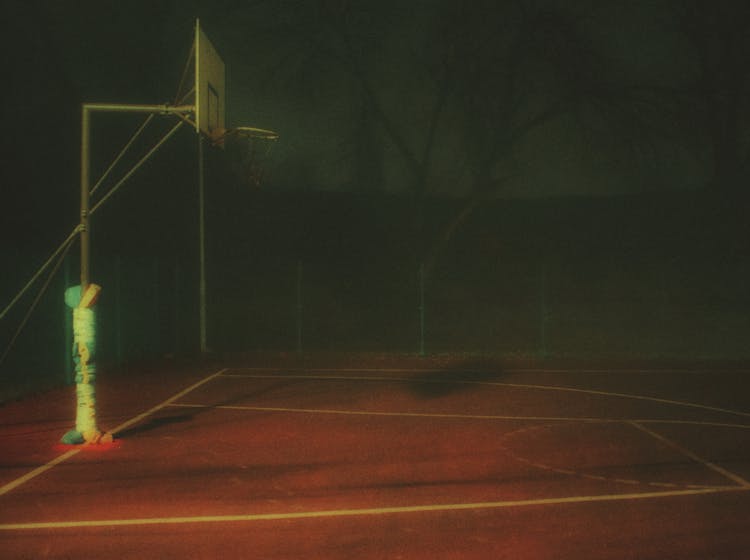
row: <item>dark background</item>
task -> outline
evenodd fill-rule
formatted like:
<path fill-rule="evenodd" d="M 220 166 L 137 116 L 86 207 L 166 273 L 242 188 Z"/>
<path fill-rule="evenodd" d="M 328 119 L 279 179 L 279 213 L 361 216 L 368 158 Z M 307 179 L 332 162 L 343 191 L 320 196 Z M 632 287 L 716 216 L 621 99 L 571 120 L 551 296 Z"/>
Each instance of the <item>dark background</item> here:
<path fill-rule="evenodd" d="M 214 352 L 281 351 L 457 353 L 554 358 L 744 359 L 750 330 L 748 199 L 749 9 L 741 2 L 662 1 L 658 2 L 456 2 L 281 1 L 273 2 L 4 2 L 2 44 L 6 56 L 0 188 L 2 192 L 0 300 L 4 307 L 77 223 L 81 102 L 160 103 L 172 100 L 188 55 L 196 16 L 227 64 L 228 123 L 275 129 L 282 135 L 266 160 L 263 187 L 252 186 L 235 153 L 208 149 L 207 198 L 209 345 Z M 105 368 L 154 357 L 195 355 L 198 341 L 197 139 L 185 128 L 106 205 L 93 222 L 94 281 L 105 287 L 99 307 L 99 361 Z M 67 380 L 69 324 L 62 300 L 63 287 L 77 283 L 77 245 L 62 265 L 0 369 L 4 398 Z M 93 177 L 98 177 L 140 123 L 141 117 L 95 116 Z M 3 351 L 34 297 L 32 292 L 0 322 Z M 141 153 L 173 122 L 163 118 L 135 148 Z"/>

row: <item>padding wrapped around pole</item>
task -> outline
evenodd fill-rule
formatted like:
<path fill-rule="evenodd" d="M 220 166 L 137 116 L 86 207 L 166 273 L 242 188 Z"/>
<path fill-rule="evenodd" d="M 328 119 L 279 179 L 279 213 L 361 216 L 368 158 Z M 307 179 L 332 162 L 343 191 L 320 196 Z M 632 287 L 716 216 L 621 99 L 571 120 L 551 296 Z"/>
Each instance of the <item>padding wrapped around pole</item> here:
<path fill-rule="evenodd" d="M 75 374 L 77 405 L 75 430 L 68 431 L 61 441 L 66 444 L 98 443 L 112 440 L 111 434 L 102 434 L 97 425 L 96 414 L 96 395 L 95 390 L 96 368 L 95 358 L 96 350 L 96 315 L 94 307 L 101 288 L 94 284 L 89 284 L 83 295 L 79 285 L 65 291 L 65 301 L 67 306 L 73 308 L 73 359 L 75 366 Z"/>

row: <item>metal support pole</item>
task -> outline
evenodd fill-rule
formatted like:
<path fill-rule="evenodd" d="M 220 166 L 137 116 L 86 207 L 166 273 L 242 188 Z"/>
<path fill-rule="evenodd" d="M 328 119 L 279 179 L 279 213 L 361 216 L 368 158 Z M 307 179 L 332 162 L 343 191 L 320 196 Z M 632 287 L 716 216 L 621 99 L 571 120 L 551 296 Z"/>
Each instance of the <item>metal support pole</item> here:
<path fill-rule="evenodd" d="M 204 355 L 208 353 L 207 344 L 207 338 L 206 281 L 205 244 L 205 195 L 204 142 L 202 134 L 198 134 L 198 155 L 199 163 L 198 167 L 199 181 L 199 260 L 200 264 L 199 295 L 200 333 L 200 352 Z"/>
<path fill-rule="evenodd" d="M 195 110 L 192 106 L 171 107 L 167 106 L 139 105 L 82 104 L 81 131 L 80 224 L 78 228 L 81 248 L 80 271 L 80 286 L 68 288 L 65 295 L 66 303 L 73 311 L 73 333 L 76 369 L 76 388 L 77 404 L 76 427 L 63 436 L 62 442 L 68 444 L 95 443 L 111 441 L 111 434 L 102 434 L 97 427 L 95 386 L 96 370 L 95 358 L 96 338 L 96 319 L 94 307 L 100 287 L 91 283 L 90 216 L 147 158 L 173 134 L 186 119 L 187 114 Z M 182 120 L 133 168 L 129 174 L 91 209 L 90 202 L 91 197 L 90 174 L 90 113 L 97 112 L 139 112 L 169 114 L 178 116 Z M 204 334 L 202 344 L 206 344 Z"/>
<path fill-rule="evenodd" d="M 95 361 L 96 331 L 95 313 L 93 309 L 96 297 L 85 297 L 90 284 L 90 235 L 89 226 L 90 210 L 89 206 L 90 196 L 89 174 L 90 154 L 90 113 L 86 104 L 82 108 L 81 137 L 81 176 L 80 219 L 81 263 L 79 292 L 74 292 L 75 288 L 67 288 L 65 296 L 67 305 L 72 309 L 73 321 L 74 358 L 76 366 L 76 421 L 75 428 L 67 432 L 61 440 L 65 444 L 99 443 L 101 441 L 111 441 L 111 434 L 102 435 L 97 426 L 95 385 L 96 369 Z"/>
<path fill-rule="evenodd" d="M 81 167 L 80 200 L 80 247 L 81 251 L 80 274 L 81 294 L 85 293 L 89 283 L 90 277 L 90 242 L 89 219 L 90 191 L 89 179 L 90 169 L 90 112 L 88 106 L 84 105 L 82 108 Z"/>

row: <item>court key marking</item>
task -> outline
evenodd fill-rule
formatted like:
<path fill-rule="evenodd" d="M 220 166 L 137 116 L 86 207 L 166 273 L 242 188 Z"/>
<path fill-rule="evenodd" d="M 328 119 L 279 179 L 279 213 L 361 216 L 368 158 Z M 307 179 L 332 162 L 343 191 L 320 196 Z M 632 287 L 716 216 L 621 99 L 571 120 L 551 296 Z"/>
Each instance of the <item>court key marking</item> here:
<path fill-rule="evenodd" d="M 705 460 L 693 453 L 651 430 L 639 425 L 635 422 L 629 421 L 620 422 L 630 425 L 653 437 L 697 463 L 708 469 L 716 472 L 735 483 L 739 486 L 706 485 L 649 481 L 634 479 L 629 479 L 596 475 L 577 470 L 558 467 L 532 460 L 515 452 L 510 446 L 502 445 L 507 454 L 516 460 L 537 469 L 572 476 L 600 481 L 631 485 L 644 485 L 663 488 L 677 488 L 681 487 L 691 489 L 712 488 L 716 489 L 723 488 L 750 489 L 750 485 L 740 477 L 731 472 Z M 504 441 L 519 434 L 524 435 L 530 432 L 543 430 L 549 428 L 552 424 L 542 424 L 524 427 L 504 434 L 501 439 Z M 575 423 L 575 418 L 570 420 Z"/>
<path fill-rule="evenodd" d="M 700 457 L 691 451 L 684 447 L 679 445 L 666 437 L 644 426 L 638 422 L 632 421 L 628 423 L 668 446 L 696 462 L 699 463 L 729 479 L 744 488 L 750 489 L 750 483 L 738 475 L 722 467 Z"/>
<path fill-rule="evenodd" d="M 231 410 L 243 410 L 263 412 L 276 412 L 345 415 L 462 419 L 517 420 L 553 422 L 605 423 L 627 423 L 656 439 L 701 465 L 722 475 L 741 487 L 750 489 L 750 484 L 741 477 L 721 467 L 699 457 L 695 454 L 645 427 L 643 423 L 672 423 L 702 425 L 716 425 L 746 429 L 750 427 L 742 424 L 722 424 L 707 422 L 675 420 L 619 419 L 552 417 L 525 417 L 502 415 L 474 415 L 443 413 L 431 413 L 314 409 L 233 405 L 209 405 L 185 403 L 175 403 L 170 406 L 189 408 L 211 408 Z M 562 387 L 465 380 L 424 380 L 420 381 L 439 383 L 456 383 L 478 385 L 505 386 L 531 389 L 568 391 L 623 398 L 640 399 L 666 404 L 697 408 L 745 416 L 745 413 L 692 403 L 637 395 Z M 723 487 L 691 484 L 679 484 L 606 477 L 584 473 L 573 470 L 554 467 L 529 460 L 506 448 L 506 452 L 518 460 L 534 467 L 563 474 L 630 485 L 645 484 L 653 487 L 672 488 L 684 487 L 689 489 L 718 488 Z M 226 378 L 277 379 L 295 379 L 396 382 L 410 382 L 414 379 L 404 377 L 326 375 L 306 375 L 290 374 L 274 375 L 252 374 L 230 374 L 221 375 Z M 362 372 L 388 371 L 399 372 L 405 370 L 388 370 L 366 369 Z M 538 429 L 539 425 L 525 429 Z"/>

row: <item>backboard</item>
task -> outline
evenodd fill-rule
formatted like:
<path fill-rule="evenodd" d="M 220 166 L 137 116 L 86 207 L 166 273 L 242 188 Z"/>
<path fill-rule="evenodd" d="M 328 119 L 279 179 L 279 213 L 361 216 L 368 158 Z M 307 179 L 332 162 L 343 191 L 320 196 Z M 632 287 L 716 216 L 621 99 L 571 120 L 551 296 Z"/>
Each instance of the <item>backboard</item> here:
<path fill-rule="evenodd" d="M 196 130 L 210 136 L 223 132 L 225 128 L 225 64 L 210 41 L 200 27 L 200 22 L 196 19 L 195 32 L 194 54 L 195 60 L 195 120 Z"/>

